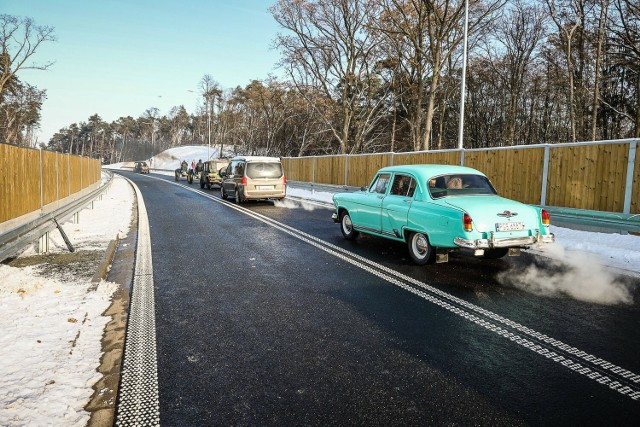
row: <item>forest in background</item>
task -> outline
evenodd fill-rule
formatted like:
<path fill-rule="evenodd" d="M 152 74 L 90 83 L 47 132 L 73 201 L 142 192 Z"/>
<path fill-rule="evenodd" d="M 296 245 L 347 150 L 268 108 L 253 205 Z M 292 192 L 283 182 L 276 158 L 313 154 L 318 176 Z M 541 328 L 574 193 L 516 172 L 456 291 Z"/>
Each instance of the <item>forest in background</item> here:
<path fill-rule="evenodd" d="M 151 106 L 138 117 L 123 117 L 108 123 L 97 114 L 59 130 L 43 147 L 100 159 L 108 163 L 147 158 L 172 146 L 201 144 L 222 145 L 239 153 L 285 156 L 413 151 L 458 148 L 465 12 L 465 0 L 279 0 L 269 10 L 282 29 L 274 43 L 281 56 L 282 78 L 269 77 L 230 89 L 222 89 L 213 76 L 205 73 L 198 85 L 201 103 L 194 113 L 179 105 L 164 113 Z M 640 3 L 634 0 L 468 0 L 468 52 L 464 114 L 464 148 L 477 148 L 640 137 Z M 54 28 L 35 25 L 30 19 L 0 15 L 2 51 L 0 55 L 0 141 L 30 147 L 47 92 L 18 79 L 21 57 L 15 53 L 16 41 L 22 41 L 23 52 L 33 56 L 39 44 L 55 41 Z M 39 64 L 44 71 L 52 64 Z"/>

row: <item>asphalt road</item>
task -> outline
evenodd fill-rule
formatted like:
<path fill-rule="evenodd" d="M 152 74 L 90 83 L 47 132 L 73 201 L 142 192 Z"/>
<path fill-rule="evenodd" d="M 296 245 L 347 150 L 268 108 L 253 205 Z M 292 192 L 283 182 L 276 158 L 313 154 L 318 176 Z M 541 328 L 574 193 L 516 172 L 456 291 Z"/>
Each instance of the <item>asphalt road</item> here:
<path fill-rule="evenodd" d="M 526 254 L 493 262 L 452 256 L 449 263 L 422 267 L 412 265 L 404 245 L 364 235 L 354 242 L 345 241 L 330 217 L 331 209 L 310 204 L 289 209 L 268 203 L 249 203 L 239 206 L 221 199 L 217 190 L 201 190 L 197 184 L 175 183 L 172 177 L 123 173 L 139 185 L 150 222 L 155 294 L 157 357 L 161 424 L 170 426 L 249 425 L 635 425 L 640 417 L 640 304 L 638 279 L 620 278 L 636 292 L 634 304 L 603 305 L 583 302 L 567 297 L 541 297 L 500 283 L 496 278 L 500 273 L 533 265 L 545 269 L 546 260 Z"/>

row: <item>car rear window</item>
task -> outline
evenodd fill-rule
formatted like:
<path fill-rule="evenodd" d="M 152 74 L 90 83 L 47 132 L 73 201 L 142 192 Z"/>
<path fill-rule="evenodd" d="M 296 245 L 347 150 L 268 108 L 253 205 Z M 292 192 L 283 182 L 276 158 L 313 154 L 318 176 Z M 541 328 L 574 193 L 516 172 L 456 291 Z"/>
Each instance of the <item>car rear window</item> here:
<path fill-rule="evenodd" d="M 252 179 L 269 178 L 280 178 L 283 174 L 282 170 L 282 166 L 280 163 L 272 162 L 252 162 L 247 164 L 246 176 Z"/>
<path fill-rule="evenodd" d="M 448 196 L 465 195 L 497 195 L 496 191 L 490 182 L 486 177 L 480 175 L 466 174 L 453 174 L 451 175 L 444 175 L 431 178 L 428 182 L 428 188 L 431 195 L 434 199 Z"/>

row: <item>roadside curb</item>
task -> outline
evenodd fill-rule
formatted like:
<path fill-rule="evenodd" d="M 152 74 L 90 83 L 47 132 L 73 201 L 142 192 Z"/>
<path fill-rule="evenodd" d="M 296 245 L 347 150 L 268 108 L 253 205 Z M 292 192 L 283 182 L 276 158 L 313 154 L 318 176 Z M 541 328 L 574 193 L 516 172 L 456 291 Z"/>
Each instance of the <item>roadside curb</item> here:
<path fill-rule="evenodd" d="M 92 283 L 98 283 L 102 280 L 107 278 L 114 256 L 120 240 L 119 235 L 117 235 L 115 239 L 110 241 L 104 256 L 94 275 L 91 280 Z"/>
<path fill-rule="evenodd" d="M 102 279 L 119 284 L 118 289 L 114 292 L 110 305 L 102 315 L 110 318 L 103 331 L 100 364 L 97 370 L 102 376 L 93 386 L 93 394 L 84 409 L 90 413 L 90 418 L 86 427 L 111 427 L 115 425 L 116 402 L 119 389 L 122 367 L 124 344 L 125 339 L 135 257 L 135 248 L 137 243 L 138 221 L 138 209 L 135 190 L 131 187 L 134 197 L 129 229 L 125 238 L 118 237 L 110 242 L 102 262 L 94 275 L 93 282 L 97 279 L 98 284 Z"/>

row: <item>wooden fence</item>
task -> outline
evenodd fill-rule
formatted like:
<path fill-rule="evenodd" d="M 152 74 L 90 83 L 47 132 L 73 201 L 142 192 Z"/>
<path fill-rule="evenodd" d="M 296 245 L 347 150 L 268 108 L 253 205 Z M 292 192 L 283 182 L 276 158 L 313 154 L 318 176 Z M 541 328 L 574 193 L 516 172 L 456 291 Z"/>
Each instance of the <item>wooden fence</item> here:
<path fill-rule="evenodd" d="M 101 164 L 98 160 L 43 150 L 26 148 L 3 144 L 0 144 L 0 224 L 28 214 L 39 213 L 50 208 L 57 208 L 60 201 L 70 197 L 80 196 L 86 190 L 98 183 L 101 178 Z"/>
<path fill-rule="evenodd" d="M 488 149 L 444 150 L 422 152 L 324 156 L 293 158 L 282 158 L 288 180 L 326 184 L 356 186 L 367 186 L 378 169 L 385 166 L 407 164 L 440 164 L 463 165 L 478 169 L 488 176 L 501 195 L 530 204 L 623 213 L 640 214 L 640 155 L 637 149 L 640 139 L 510 147 Z"/>

